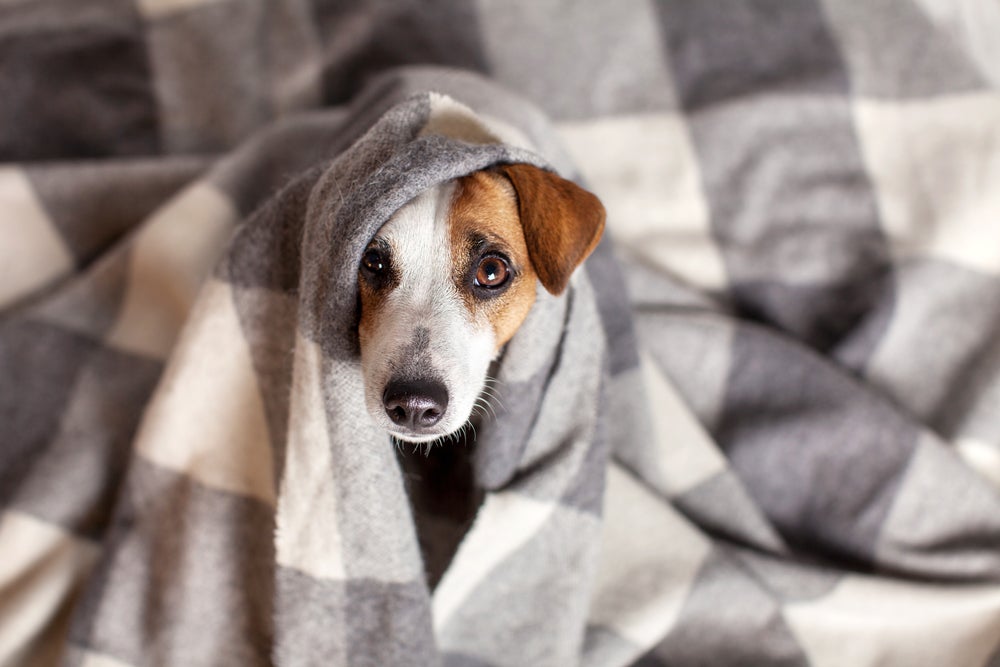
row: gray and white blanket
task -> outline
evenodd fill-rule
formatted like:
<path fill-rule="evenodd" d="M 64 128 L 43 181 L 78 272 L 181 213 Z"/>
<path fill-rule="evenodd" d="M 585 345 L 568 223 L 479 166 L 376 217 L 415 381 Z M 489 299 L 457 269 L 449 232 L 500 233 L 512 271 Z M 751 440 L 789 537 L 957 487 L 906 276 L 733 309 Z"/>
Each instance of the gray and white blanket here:
<path fill-rule="evenodd" d="M 1000 665 L 1000 32 L 1000 9 L 985 0 L 666 2 L 365 3 L 324 0 L 6 0 L 0 8 L 0 665 L 138 666 L 143 665 Z M 427 526 L 453 508 L 447 474 L 415 495 L 407 456 L 366 418 L 357 357 L 355 275 L 360 250 L 381 222 L 423 188 L 489 164 L 533 162 L 588 184 L 608 208 L 608 236 L 560 298 L 544 293 L 499 363 L 494 410 L 466 449 L 478 504 L 456 547 Z M 430 577 L 430 555 L 443 551 L 446 568 Z"/>

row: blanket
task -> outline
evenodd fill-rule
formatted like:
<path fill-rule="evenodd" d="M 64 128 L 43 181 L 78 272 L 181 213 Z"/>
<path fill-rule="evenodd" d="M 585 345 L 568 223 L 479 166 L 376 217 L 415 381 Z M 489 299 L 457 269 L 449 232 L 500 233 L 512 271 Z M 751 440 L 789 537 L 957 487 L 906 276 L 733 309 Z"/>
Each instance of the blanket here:
<path fill-rule="evenodd" d="M 194 0 L 17 0 L 0 5 L 0 513 L 0 665 L 172 665 L 1000 665 L 1000 93 L 1000 11 L 972 0 L 946 6 L 921 0 L 716 3 L 379 3 Z M 608 209 L 608 235 L 560 298 L 544 292 L 499 361 L 491 414 L 464 448 L 478 500 L 448 546 L 426 526 L 435 506 L 451 502 L 447 474 L 415 496 L 411 454 L 372 426 L 363 406 L 356 336 L 358 259 L 368 239 L 393 211 L 427 187 L 487 166 L 516 161 L 552 169 L 595 190 Z"/>

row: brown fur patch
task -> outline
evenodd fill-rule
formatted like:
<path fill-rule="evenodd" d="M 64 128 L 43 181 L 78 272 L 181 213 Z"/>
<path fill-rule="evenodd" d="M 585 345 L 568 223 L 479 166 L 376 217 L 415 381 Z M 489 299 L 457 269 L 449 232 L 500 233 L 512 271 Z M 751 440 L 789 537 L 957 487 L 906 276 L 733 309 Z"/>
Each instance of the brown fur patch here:
<path fill-rule="evenodd" d="M 478 323 L 488 322 L 493 328 L 498 349 L 510 340 L 527 315 L 535 300 L 537 275 L 531 261 L 522 228 L 515 191 L 509 181 L 500 174 L 481 170 L 458 180 L 449 220 L 455 283 L 474 321 Z M 477 298 L 468 288 L 469 275 L 481 255 L 475 248 L 484 240 L 485 247 L 501 252 L 507 256 L 515 273 L 508 288 L 496 297 L 488 299 Z"/>
<path fill-rule="evenodd" d="M 362 347 L 365 347 L 374 332 L 377 325 L 377 314 L 380 310 L 382 299 L 382 295 L 377 291 L 372 289 L 364 280 L 359 278 L 359 288 L 361 307 L 361 313 L 358 328 L 359 340 Z"/>

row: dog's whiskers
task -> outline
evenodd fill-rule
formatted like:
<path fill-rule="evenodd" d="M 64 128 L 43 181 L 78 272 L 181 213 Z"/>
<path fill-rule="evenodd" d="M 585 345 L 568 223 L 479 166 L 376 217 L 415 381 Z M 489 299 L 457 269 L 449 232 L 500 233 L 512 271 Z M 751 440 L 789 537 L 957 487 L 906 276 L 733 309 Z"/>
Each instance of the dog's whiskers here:
<path fill-rule="evenodd" d="M 467 427 L 472 430 L 473 441 L 477 440 L 478 435 L 476 431 L 475 426 L 470 419 L 463 424 L 462 431 L 464 432 Z"/>
<path fill-rule="evenodd" d="M 476 405 L 480 406 L 491 413 L 494 420 L 498 418 L 498 412 L 497 408 L 506 412 L 506 408 L 498 394 L 485 390 L 476 398 Z"/>
<path fill-rule="evenodd" d="M 482 396 L 477 398 L 473 410 L 474 413 L 486 418 L 491 418 L 495 420 L 497 419 L 497 414 L 495 410 L 488 400 Z"/>
<path fill-rule="evenodd" d="M 488 395 L 492 397 L 499 397 L 499 390 L 488 386 L 483 386 L 482 393 Z"/>
<path fill-rule="evenodd" d="M 502 385 L 501 381 L 498 379 L 487 375 L 484 382 L 484 388 L 494 392 L 498 392 Z"/>
<path fill-rule="evenodd" d="M 495 394 L 484 393 L 483 397 L 492 408 L 494 403 L 502 409 L 506 409 L 500 396 Z"/>

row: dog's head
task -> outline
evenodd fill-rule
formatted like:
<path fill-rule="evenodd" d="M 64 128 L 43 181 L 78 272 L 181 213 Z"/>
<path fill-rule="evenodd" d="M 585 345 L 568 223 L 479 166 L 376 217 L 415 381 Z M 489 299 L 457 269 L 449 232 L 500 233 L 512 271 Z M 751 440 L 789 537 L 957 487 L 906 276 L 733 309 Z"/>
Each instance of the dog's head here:
<path fill-rule="evenodd" d="M 595 196 L 559 176 L 530 165 L 515 164 L 480 171 L 427 190 L 394 214 L 379 230 L 365 249 L 358 268 L 361 309 L 359 332 L 366 405 L 373 419 L 397 438 L 413 442 L 431 442 L 464 427 L 484 387 L 489 366 L 524 321 L 535 300 L 537 281 L 554 295 L 563 292 L 573 271 L 597 245 L 604 226 L 604 208 Z"/>

